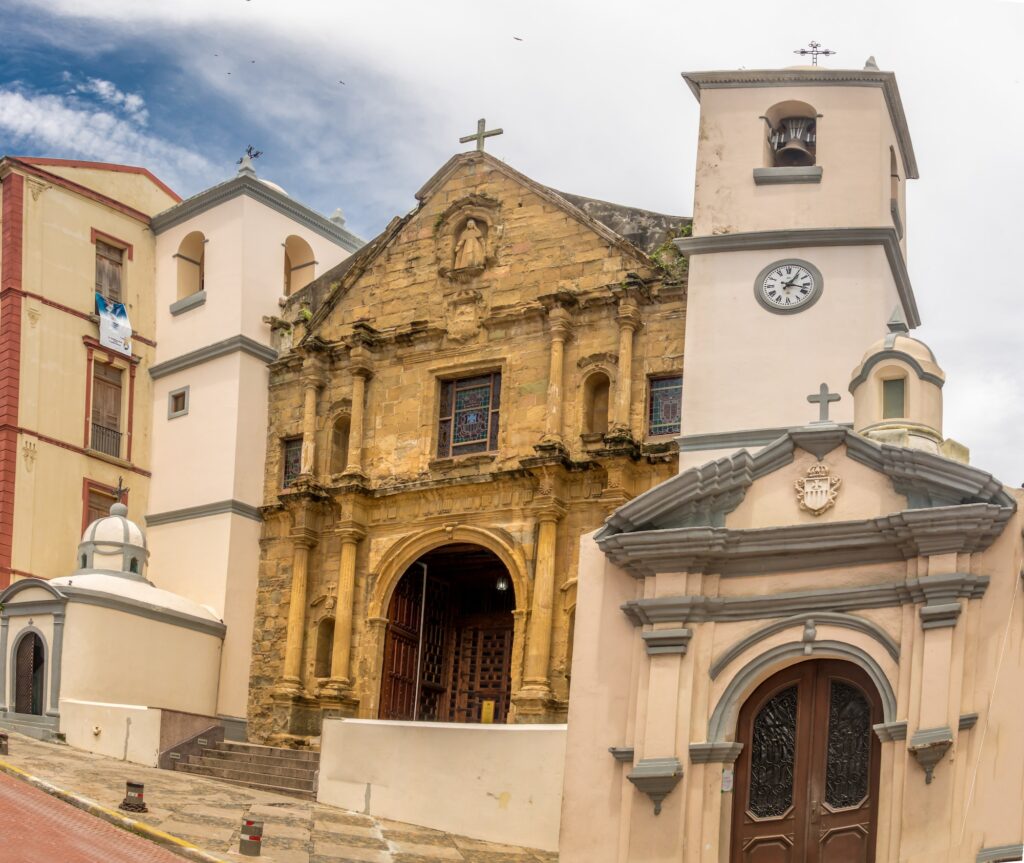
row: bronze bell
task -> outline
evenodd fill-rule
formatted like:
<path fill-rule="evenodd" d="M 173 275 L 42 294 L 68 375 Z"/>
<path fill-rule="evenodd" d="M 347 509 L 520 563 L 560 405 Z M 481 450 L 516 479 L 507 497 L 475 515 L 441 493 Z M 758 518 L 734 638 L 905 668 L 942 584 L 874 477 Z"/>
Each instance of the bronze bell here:
<path fill-rule="evenodd" d="M 815 124 L 813 119 L 801 117 L 783 118 L 773 136 L 776 149 L 775 156 L 775 165 L 781 167 L 799 167 L 815 165 L 815 155 L 811 145 L 814 140 Z"/>
<path fill-rule="evenodd" d="M 775 162 L 777 167 L 793 167 L 812 166 L 815 162 L 815 157 L 804 142 L 798 139 L 790 139 L 775 153 Z"/>

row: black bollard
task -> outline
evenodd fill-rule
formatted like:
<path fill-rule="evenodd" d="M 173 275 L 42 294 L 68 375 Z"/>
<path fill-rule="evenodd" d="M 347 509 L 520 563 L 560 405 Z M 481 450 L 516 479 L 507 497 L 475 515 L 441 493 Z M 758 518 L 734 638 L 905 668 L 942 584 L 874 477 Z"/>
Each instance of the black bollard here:
<path fill-rule="evenodd" d="M 6 732 L 0 731 L 0 755 L 7 755 L 9 746 L 8 734 Z"/>
<path fill-rule="evenodd" d="M 261 852 L 263 833 L 263 822 L 249 819 L 244 819 L 242 823 L 239 846 L 239 853 L 246 856 L 260 856 Z"/>
<path fill-rule="evenodd" d="M 124 799 L 118 807 L 125 811 L 143 813 L 149 811 L 144 801 L 144 784 L 127 781 L 126 785 L 126 794 Z"/>

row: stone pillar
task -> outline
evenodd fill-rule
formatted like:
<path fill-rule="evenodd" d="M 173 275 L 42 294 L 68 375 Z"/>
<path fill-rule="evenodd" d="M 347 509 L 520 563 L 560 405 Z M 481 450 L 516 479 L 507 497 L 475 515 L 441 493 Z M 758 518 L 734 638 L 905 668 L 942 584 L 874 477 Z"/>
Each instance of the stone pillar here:
<path fill-rule="evenodd" d="M 532 697 L 542 694 L 550 695 L 549 667 L 551 648 L 553 612 L 555 589 L 555 560 L 557 544 L 557 524 L 565 511 L 562 505 L 553 500 L 538 510 L 538 535 L 535 560 L 535 571 L 524 674 L 524 687 Z"/>
<path fill-rule="evenodd" d="M 564 345 L 569 336 L 571 328 L 571 314 L 562 306 L 556 306 L 548 311 L 551 342 L 549 372 L 547 394 L 547 409 L 545 433 L 542 440 L 545 444 L 561 445 L 563 441 L 562 435 L 563 401 L 562 385 L 564 374 Z"/>
<path fill-rule="evenodd" d="M 301 665 L 305 625 L 309 554 L 314 542 L 312 538 L 306 535 L 298 535 L 293 538 L 293 555 L 291 585 L 285 650 L 284 667 L 281 689 L 297 694 L 303 690 Z"/>
<path fill-rule="evenodd" d="M 332 652 L 331 679 L 327 685 L 333 689 L 349 688 L 352 682 L 351 667 L 351 658 L 353 615 L 355 596 L 355 574 L 358 543 L 367 534 L 360 526 L 344 526 L 338 530 L 341 540 L 341 552 L 338 576 L 334 636 Z"/>
<path fill-rule="evenodd" d="M 315 458 L 316 419 L 317 399 L 318 391 L 323 385 L 323 380 L 318 368 L 307 359 L 302 378 L 302 385 L 304 389 L 303 436 L 300 473 L 311 476 L 314 472 Z"/>
<path fill-rule="evenodd" d="M 619 302 L 617 317 L 619 332 L 618 365 L 615 407 L 612 428 L 617 435 L 632 437 L 630 426 L 631 421 L 633 337 L 640 324 L 639 310 L 635 300 L 623 297 Z"/>
<path fill-rule="evenodd" d="M 372 368 L 369 351 L 361 347 L 355 347 L 350 350 L 351 371 L 353 378 L 353 386 L 347 462 L 343 475 L 359 477 L 365 476 L 363 469 L 364 404 L 365 404 L 367 383 L 372 376 Z"/>

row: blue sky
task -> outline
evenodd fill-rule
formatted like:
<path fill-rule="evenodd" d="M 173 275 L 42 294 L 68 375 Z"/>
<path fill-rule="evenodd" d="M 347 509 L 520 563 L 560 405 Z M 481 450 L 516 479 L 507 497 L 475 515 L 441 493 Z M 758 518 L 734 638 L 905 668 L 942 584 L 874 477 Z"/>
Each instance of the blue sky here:
<path fill-rule="evenodd" d="M 973 462 L 1017 486 L 1024 480 L 1024 308 L 1017 254 L 1024 177 L 1020 157 L 1024 119 L 1019 47 L 1024 41 L 1024 3 L 1017 0 L 858 0 L 819 0 L 791 15 L 762 0 L 634 0 L 498 0 L 474 4 L 449 0 L 377 0 L 0 0 L 0 153 L 93 159 L 145 165 L 186 197 L 231 175 L 246 144 L 264 150 L 256 170 L 325 215 L 343 207 L 350 229 L 367 239 L 415 205 L 414 192 L 454 153 L 482 115 L 506 133 L 488 141 L 488 150 L 538 181 L 567 191 L 676 214 L 691 213 L 698 107 L 678 76 L 683 70 L 792 65 L 794 50 L 813 38 L 840 52 L 827 65 L 859 69 L 869 54 L 897 73 L 923 177 L 908 189 L 909 266 L 925 325 L 916 333 L 931 345 L 948 375 L 945 432 L 971 446 Z"/>

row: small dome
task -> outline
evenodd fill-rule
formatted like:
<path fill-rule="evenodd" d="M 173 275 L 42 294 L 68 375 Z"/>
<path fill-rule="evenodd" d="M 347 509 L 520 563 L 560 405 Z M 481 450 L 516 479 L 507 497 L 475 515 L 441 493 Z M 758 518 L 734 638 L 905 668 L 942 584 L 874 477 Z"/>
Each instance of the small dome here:
<path fill-rule="evenodd" d="M 111 506 L 109 515 L 95 520 L 85 530 L 78 548 L 77 559 L 77 572 L 95 570 L 145 582 L 144 573 L 149 554 L 144 533 L 136 523 L 127 518 L 127 507 L 118 501 Z"/>
<path fill-rule="evenodd" d="M 260 182 L 278 192 L 287 196 L 288 194 L 284 188 L 277 184 L 269 180 L 262 178 L 258 178 Z"/>
<path fill-rule="evenodd" d="M 145 537 L 138 525 L 127 518 L 127 507 L 121 503 L 115 503 L 110 510 L 110 514 L 91 523 L 86 529 L 82 537 L 82 542 L 96 542 L 126 544 L 145 547 L 146 543 Z"/>
<path fill-rule="evenodd" d="M 933 352 L 925 343 L 902 332 L 890 332 L 883 338 L 874 343 L 865 353 L 862 358 L 862 364 L 875 354 L 891 351 L 897 351 L 908 355 L 923 364 L 931 365 L 935 367 L 932 371 L 942 375 Z"/>

